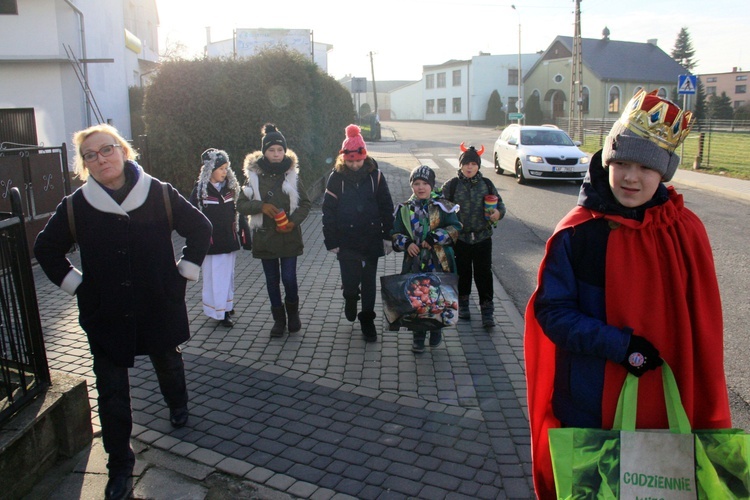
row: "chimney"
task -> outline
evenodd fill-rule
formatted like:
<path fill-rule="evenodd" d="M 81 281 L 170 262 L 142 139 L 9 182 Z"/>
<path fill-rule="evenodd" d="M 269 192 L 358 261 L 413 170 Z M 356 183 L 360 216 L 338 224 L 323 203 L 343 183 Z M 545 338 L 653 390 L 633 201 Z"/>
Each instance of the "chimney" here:
<path fill-rule="evenodd" d="M 654 38 L 653 39 L 649 39 L 648 38 L 647 43 L 652 45 L 657 46 L 658 39 Z"/>
<path fill-rule="evenodd" d="M 738 68 L 737 67 L 733 67 L 732 72 L 737 72 L 738 70 Z"/>
<path fill-rule="evenodd" d="M 210 27 L 207 26 L 206 29 L 206 39 L 207 45 L 210 45 L 211 43 L 211 31 Z"/>

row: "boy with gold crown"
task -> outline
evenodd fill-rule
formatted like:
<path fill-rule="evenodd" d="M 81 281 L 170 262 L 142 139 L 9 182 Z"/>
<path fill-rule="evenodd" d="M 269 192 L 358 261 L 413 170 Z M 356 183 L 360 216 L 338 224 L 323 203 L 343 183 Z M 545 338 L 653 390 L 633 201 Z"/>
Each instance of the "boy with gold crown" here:
<path fill-rule="evenodd" d="M 702 221 L 684 205 L 683 197 L 665 183 L 672 178 L 680 162 L 675 150 L 690 131 L 692 114 L 651 92 L 639 91 L 608 134 L 603 150 L 595 154 L 581 188 L 578 203 L 558 224 L 548 243 L 538 274 L 538 285 L 526 309 L 525 353 L 534 482 L 538 498 L 556 498 L 547 435 L 549 427 L 612 428 L 617 399 L 628 371 L 640 377 L 636 427 L 647 429 L 669 428 L 659 367 L 665 360 L 673 369 L 690 423 L 695 429 L 730 428 L 730 416 L 723 364 L 723 332 L 721 303 L 710 244 Z"/>

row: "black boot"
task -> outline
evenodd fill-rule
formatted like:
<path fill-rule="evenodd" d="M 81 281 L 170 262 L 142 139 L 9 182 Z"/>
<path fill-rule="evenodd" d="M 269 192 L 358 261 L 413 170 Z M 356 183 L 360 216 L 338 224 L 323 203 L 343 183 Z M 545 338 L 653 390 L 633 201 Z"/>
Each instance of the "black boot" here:
<path fill-rule="evenodd" d="M 279 307 L 275 307 L 271 306 L 272 314 L 274 320 L 274 324 L 272 328 L 270 333 L 271 337 L 282 337 L 286 328 L 286 315 L 284 306 Z"/>
<path fill-rule="evenodd" d="M 344 294 L 345 302 L 345 317 L 350 321 L 356 321 L 357 317 L 358 302 L 360 298 L 359 293 L 351 295 Z"/>
<path fill-rule="evenodd" d="M 377 339 L 377 335 L 376 328 L 374 322 L 376 315 L 373 311 L 362 311 L 358 316 L 361 326 L 362 333 L 366 342 L 375 342 Z"/>
<path fill-rule="evenodd" d="M 469 303 L 469 296 L 459 296 L 459 310 L 458 315 L 459 319 L 463 319 L 467 320 L 471 318 Z"/>
<path fill-rule="evenodd" d="M 495 326 L 494 315 L 494 305 L 492 301 L 488 301 L 480 304 L 480 308 L 482 320 L 482 326 L 486 328 L 490 328 Z"/>
<path fill-rule="evenodd" d="M 442 332 L 439 328 L 438 330 L 430 330 L 429 346 L 432 348 L 439 347 L 442 343 L 443 339 Z"/>
<path fill-rule="evenodd" d="M 225 312 L 225 316 L 223 320 L 220 320 L 220 323 L 222 326 L 230 328 L 234 326 L 235 324 L 234 320 L 232 320 L 231 315 L 229 312 Z"/>
<path fill-rule="evenodd" d="M 426 332 L 422 331 L 420 332 L 413 332 L 413 340 L 412 351 L 415 353 L 423 353 L 425 350 L 425 346 Z"/>
<path fill-rule="evenodd" d="M 298 309 L 299 302 L 286 302 L 286 312 L 288 316 L 288 325 L 289 333 L 295 333 L 300 331 L 302 327 Z"/>

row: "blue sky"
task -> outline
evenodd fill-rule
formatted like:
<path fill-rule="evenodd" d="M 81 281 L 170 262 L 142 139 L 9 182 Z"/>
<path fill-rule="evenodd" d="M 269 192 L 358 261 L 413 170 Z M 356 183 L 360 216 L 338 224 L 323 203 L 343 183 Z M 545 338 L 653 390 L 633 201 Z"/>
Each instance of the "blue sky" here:
<path fill-rule="evenodd" d="M 468 59 L 481 51 L 493 54 L 516 54 L 518 50 L 518 26 L 521 25 L 521 51 L 525 53 L 545 50 L 556 35 L 573 36 L 575 2 L 571 0 L 376 0 L 372 2 L 291 0 L 240 2 L 232 0 L 156 0 L 160 21 L 159 35 L 161 48 L 179 41 L 188 47 L 187 57 L 201 53 L 206 40 L 206 27 L 210 27 L 212 40 L 229 39 L 234 28 L 288 28 L 313 30 L 315 40 L 333 45 L 334 49 L 329 54 L 329 72 L 336 78 L 348 75 L 371 78 L 369 53 L 373 51 L 376 80 L 419 80 L 423 65 L 439 64 L 452 59 Z M 697 73 L 729 72 L 736 66 L 750 71 L 750 50 L 746 35 L 750 24 L 750 2 L 746 0 L 630 0 L 618 2 L 611 0 L 581 0 L 582 35 L 586 38 L 600 38 L 605 25 L 610 31 L 610 39 L 643 42 L 655 38 L 663 51 L 670 53 L 681 27 L 687 28 L 696 51 Z"/>

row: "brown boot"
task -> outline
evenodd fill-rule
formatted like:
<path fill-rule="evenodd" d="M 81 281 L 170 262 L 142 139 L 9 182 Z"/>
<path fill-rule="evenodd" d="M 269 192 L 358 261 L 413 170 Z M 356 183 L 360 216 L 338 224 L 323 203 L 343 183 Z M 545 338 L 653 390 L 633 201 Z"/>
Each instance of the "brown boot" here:
<path fill-rule="evenodd" d="M 301 331 L 301 322 L 298 309 L 299 302 L 289 303 L 291 302 L 286 302 L 286 311 L 288 318 L 288 325 L 289 333 L 295 333 Z"/>
<path fill-rule="evenodd" d="M 282 337 L 286 328 L 286 315 L 284 306 L 279 307 L 275 307 L 271 306 L 272 314 L 274 320 L 274 324 L 272 328 L 270 333 L 271 337 Z"/>

